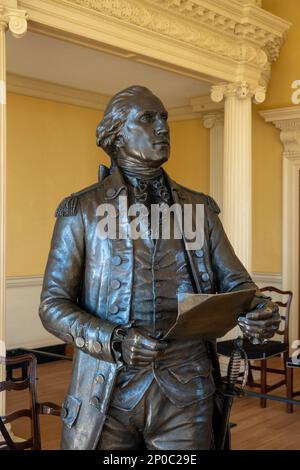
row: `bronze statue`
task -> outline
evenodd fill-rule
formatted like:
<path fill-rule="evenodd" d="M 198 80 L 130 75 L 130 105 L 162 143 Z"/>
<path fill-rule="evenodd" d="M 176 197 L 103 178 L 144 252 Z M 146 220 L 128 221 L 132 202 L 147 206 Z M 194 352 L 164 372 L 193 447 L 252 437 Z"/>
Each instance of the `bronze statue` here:
<path fill-rule="evenodd" d="M 170 147 L 169 140 L 168 114 L 160 100 L 145 87 L 133 86 L 118 93 L 112 98 L 96 131 L 97 144 L 111 156 L 111 169 L 101 167 L 99 182 L 66 198 L 55 211 L 57 218 L 41 296 L 40 317 L 46 329 L 64 341 L 75 345 L 75 353 L 72 380 L 62 408 L 63 433 L 61 447 L 65 449 L 87 449 L 126 450 L 139 448 L 170 450 L 212 448 L 214 440 L 212 426 L 216 378 L 212 375 L 213 345 L 201 339 L 179 342 L 165 341 L 164 336 L 177 317 L 177 293 L 184 292 L 221 293 L 244 289 L 258 289 L 251 310 L 238 320 L 245 335 L 260 339 L 272 337 L 279 325 L 278 307 L 270 299 L 263 296 L 235 254 L 225 234 L 218 216 L 220 211 L 216 203 L 210 196 L 190 190 L 175 183 L 160 166 L 168 160 Z M 139 238 L 121 237 L 101 239 L 97 230 L 100 205 L 106 203 L 118 209 L 121 196 L 126 196 L 131 204 L 142 203 L 148 208 L 154 204 L 204 204 L 204 243 L 201 249 L 188 252 L 185 238 L 153 239 L 146 223 L 142 228 L 146 236 Z M 123 230 L 129 223 L 129 216 L 116 211 L 115 216 Z"/>

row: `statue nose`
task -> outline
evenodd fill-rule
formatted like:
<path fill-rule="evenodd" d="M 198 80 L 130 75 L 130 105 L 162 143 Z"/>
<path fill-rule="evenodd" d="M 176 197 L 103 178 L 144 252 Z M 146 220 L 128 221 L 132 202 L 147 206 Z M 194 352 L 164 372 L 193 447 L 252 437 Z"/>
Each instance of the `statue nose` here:
<path fill-rule="evenodd" d="M 161 126 L 155 129 L 155 134 L 161 136 L 161 135 L 166 136 L 170 135 L 169 134 L 169 130 L 168 129 Z"/>

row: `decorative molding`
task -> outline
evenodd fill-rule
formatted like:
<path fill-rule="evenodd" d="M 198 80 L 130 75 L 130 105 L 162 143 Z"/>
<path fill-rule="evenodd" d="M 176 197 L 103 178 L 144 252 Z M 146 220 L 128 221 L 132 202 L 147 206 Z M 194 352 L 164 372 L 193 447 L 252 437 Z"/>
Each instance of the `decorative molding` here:
<path fill-rule="evenodd" d="M 80 89 L 42 80 L 9 73 L 7 75 L 7 91 L 23 95 L 61 102 L 74 105 L 87 107 L 92 109 L 96 109 L 100 111 L 104 110 L 110 98 L 109 95 L 99 93 Z M 223 103 L 213 103 L 208 95 L 195 97 L 190 100 L 190 104 L 182 107 L 172 107 L 168 109 L 170 122 L 195 119 L 200 119 L 203 114 L 209 111 L 216 111 L 223 108 Z"/>
<path fill-rule="evenodd" d="M 260 114 L 266 121 L 274 124 L 280 131 L 280 139 L 283 146 L 283 192 L 282 251 L 282 284 L 284 289 L 292 290 L 294 295 L 291 307 L 291 325 L 290 329 L 291 341 L 298 339 L 300 334 L 299 323 L 299 271 L 300 267 L 299 258 L 299 252 L 300 222 L 299 218 L 300 202 L 300 187 L 299 183 L 300 177 L 300 106 L 292 106 L 289 108 L 283 108 L 261 111 Z"/>
<path fill-rule="evenodd" d="M 0 5 L 0 27 L 8 28 L 13 36 L 17 38 L 21 38 L 26 34 L 27 30 L 27 25 L 28 15 L 25 10 L 15 9 L 17 8 L 12 8 Z"/>
<path fill-rule="evenodd" d="M 253 98 L 256 104 L 264 102 L 266 94 L 266 87 L 259 85 L 255 87 L 244 81 L 232 83 L 225 83 L 217 85 L 212 86 L 211 93 L 211 97 L 212 101 L 216 103 L 220 103 L 225 98 L 233 96 L 239 99 L 245 99 L 249 97 Z"/>
<path fill-rule="evenodd" d="M 199 48 L 204 48 L 215 53 L 217 44 L 219 54 L 237 60 L 241 60 L 261 66 L 265 64 L 268 57 L 271 62 L 278 57 L 286 29 L 281 27 L 275 33 L 265 26 L 258 26 L 255 16 L 255 10 L 251 12 L 252 5 L 243 6 L 235 4 L 235 10 L 231 5 L 238 2 L 230 1 L 231 7 L 228 12 L 229 0 L 223 0 L 223 14 L 219 13 L 212 2 L 187 0 L 148 0 L 144 1 L 122 0 L 66 0 L 67 2 L 96 11 L 102 15 L 112 17 L 149 30 L 184 42 Z M 251 40 L 259 46 L 241 44 L 237 42 L 233 43 L 231 38 L 224 36 L 221 44 L 219 31 L 227 33 L 237 39 Z M 199 30 L 199 25 L 216 29 L 217 33 L 207 30 L 205 34 Z M 232 9 L 239 18 L 239 20 L 233 19 Z M 184 20 L 189 20 L 189 24 L 185 24 Z M 262 15 L 267 16 L 265 10 Z M 245 15 L 248 21 L 245 23 Z"/>
<path fill-rule="evenodd" d="M 77 43 L 125 56 L 137 61 L 176 71 L 188 76 L 200 77 L 212 82 L 245 80 L 254 85 L 265 84 L 269 73 L 270 65 L 278 56 L 290 24 L 286 21 L 273 15 L 254 4 L 252 0 L 245 4 L 235 0 L 178 0 L 19 0 L 19 5 L 27 10 L 30 16 L 30 30 L 73 41 Z"/>
<path fill-rule="evenodd" d="M 22 346 L 32 348 L 48 346 L 60 343 L 61 341 L 44 329 L 38 314 L 40 300 L 40 296 L 43 280 L 43 276 L 21 276 L 19 277 L 11 277 L 6 279 L 6 336 L 5 340 L 7 349 L 14 349 Z"/>
<path fill-rule="evenodd" d="M 103 111 L 111 96 L 103 94 L 80 89 L 38 79 L 26 77 L 9 73 L 7 75 L 7 91 L 19 94 L 66 103 L 74 105 L 82 106 Z"/>
<path fill-rule="evenodd" d="M 300 156 L 300 106 L 290 106 L 292 107 L 282 108 L 271 110 L 261 111 L 260 114 L 265 120 L 266 122 L 270 122 L 274 124 L 276 128 L 280 129 L 280 139 L 283 145 L 284 151 L 283 153 L 285 158 L 294 158 Z"/>
<path fill-rule="evenodd" d="M 43 281 L 43 276 L 21 276 L 19 277 L 7 277 L 6 282 L 6 287 L 9 288 L 31 287 L 42 287 Z"/>
<path fill-rule="evenodd" d="M 260 272 L 252 272 L 252 277 L 255 283 L 257 283 L 260 287 L 265 286 L 273 286 L 281 288 L 282 284 L 282 273 L 278 273 Z"/>

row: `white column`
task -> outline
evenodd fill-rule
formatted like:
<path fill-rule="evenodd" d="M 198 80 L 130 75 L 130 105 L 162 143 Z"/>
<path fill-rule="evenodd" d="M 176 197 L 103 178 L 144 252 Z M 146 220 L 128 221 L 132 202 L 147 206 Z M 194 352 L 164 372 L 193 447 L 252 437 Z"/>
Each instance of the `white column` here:
<path fill-rule="evenodd" d="M 260 113 L 267 122 L 273 123 L 280 132 L 280 137 L 283 147 L 282 157 L 283 159 L 283 190 L 282 203 L 283 207 L 282 234 L 282 286 L 283 290 L 290 290 L 294 293 L 290 313 L 290 344 L 300 339 L 300 310 L 299 281 L 300 263 L 299 259 L 300 253 L 299 247 L 300 231 L 300 133 L 300 106 L 292 106 L 287 108 L 283 108 L 261 111 Z"/>
<path fill-rule="evenodd" d="M 265 97 L 265 89 L 262 87 L 252 88 L 245 81 L 236 83 L 224 84 L 212 87 L 211 99 L 215 102 L 221 102 L 225 97 L 224 118 L 224 153 L 223 176 L 223 221 L 226 232 L 238 256 L 247 269 L 251 272 L 252 230 L 252 203 L 251 190 L 252 180 L 251 176 L 252 154 L 252 98 L 255 97 L 256 102 L 263 102 Z"/>
<path fill-rule="evenodd" d="M 224 115 L 223 110 L 219 112 L 213 112 L 203 115 L 203 121 L 204 127 L 210 130 L 210 195 L 215 199 L 222 211 L 223 209 L 223 171 L 224 149 Z M 221 218 L 223 216 L 221 211 Z"/>
<path fill-rule="evenodd" d="M 6 226 L 6 136 L 7 138 L 6 129 L 6 50 L 5 35 L 8 28 L 15 37 L 21 37 L 26 33 L 27 27 L 26 13 L 22 10 L 8 7 L 0 4 L 0 355 L 4 357 L 6 353 L 5 344 L 5 325 L 6 303 L 6 242 L 5 238 Z M 0 415 L 5 414 L 5 394 L 3 391 L 0 395 Z M 0 368 L 0 381 L 5 372 L 4 368 Z M 9 4 L 6 0 L 5 5 Z"/>

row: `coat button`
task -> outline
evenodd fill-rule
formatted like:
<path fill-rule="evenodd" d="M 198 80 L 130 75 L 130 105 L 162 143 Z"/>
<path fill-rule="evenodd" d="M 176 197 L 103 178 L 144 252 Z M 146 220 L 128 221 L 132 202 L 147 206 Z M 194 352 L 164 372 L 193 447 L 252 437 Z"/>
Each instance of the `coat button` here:
<path fill-rule="evenodd" d="M 117 305 L 113 304 L 111 306 L 110 304 L 109 311 L 111 314 L 115 314 L 118 313 L 119 309 L 119 307 Z"/>
<path fill-rule="evenodd" d="M 115 290 L 119 289 L 121 285 L 121 282 L 119 280 L 115 279 L 113 280 L 112 280 L 111 284 L 111 288 Z"/>
<path fill-rule="evenodd" d="M 196 257 L 200 257 L 199 258 L 203 257 L 204 253 L 205 252 L 201 249 L 202 250 L 196 250 L 195 253 Z"/>
<path fill-rule="evenodd" d="M 106 195 L 109 197 L 113 197 L 116 193 L 116 190 L 114 188 L 110 188 L 106 191 Z"/>
<path fill-rule="evenodd" d="M 95 379 L 96 383 L 100 383 L 101 384 L 105 382 L 105 377 L 101 374 L 100 374 L 96 376 Z"/>
<path fill-rule="evenodd" d="M 93 344 L 93 349 L 96 353 L 100 353 L 102 350 L 102 344 L 100 342 L 96 341 Z"/>
<path fill-rule="evenodd" d="M 90 401 L 91 404 L 98 408 L 99 408 L 100 404 L 100 401 L 98 397 L 97 396 L 93 396 Z"/>
<path fill-rule="evenodd" d="M 62 407 L 61 412 L 60 414 L 62 419 L 66 418 L 68 414 L 68 409 L 66 407 Z"/>
<path fill-rule="evenodd" d="M 111 260 L 111 263 L 115 266 L 117 266 L 121 264 L 122 262 L 122 260 L 120 256 L 116 255 L 117 256 L 113 256 Z"/>
<path fill-rule="evenodd" d="M 210 278 L 208 273 L 203 273 L 201 277 L 204 282 L 210 281 L 209 280 Z"/>
<path fill-rule="evenodd" d="M 65 334 L 65 341 L 68 343 L 73 343 L 73 338 L 71 334 Z"/>
<path fill-rule="evenodd" d="M 75 339 L 75 343 L 77 347 L 82 348 L 85 344 L 85 342 L 83 338 L 82 337 L 78 337 Z"/>
<path fill-rule="evenodd" d="M 161 298 L 157 298 L 156 302 L 157 302 L 158 305 L 162 304 L 162 299 Z"/>
<path fill-rule="evenodd" d="M 154 270 L 159 270 L 160 268 L 159 264 L 154 264 Z"/>

